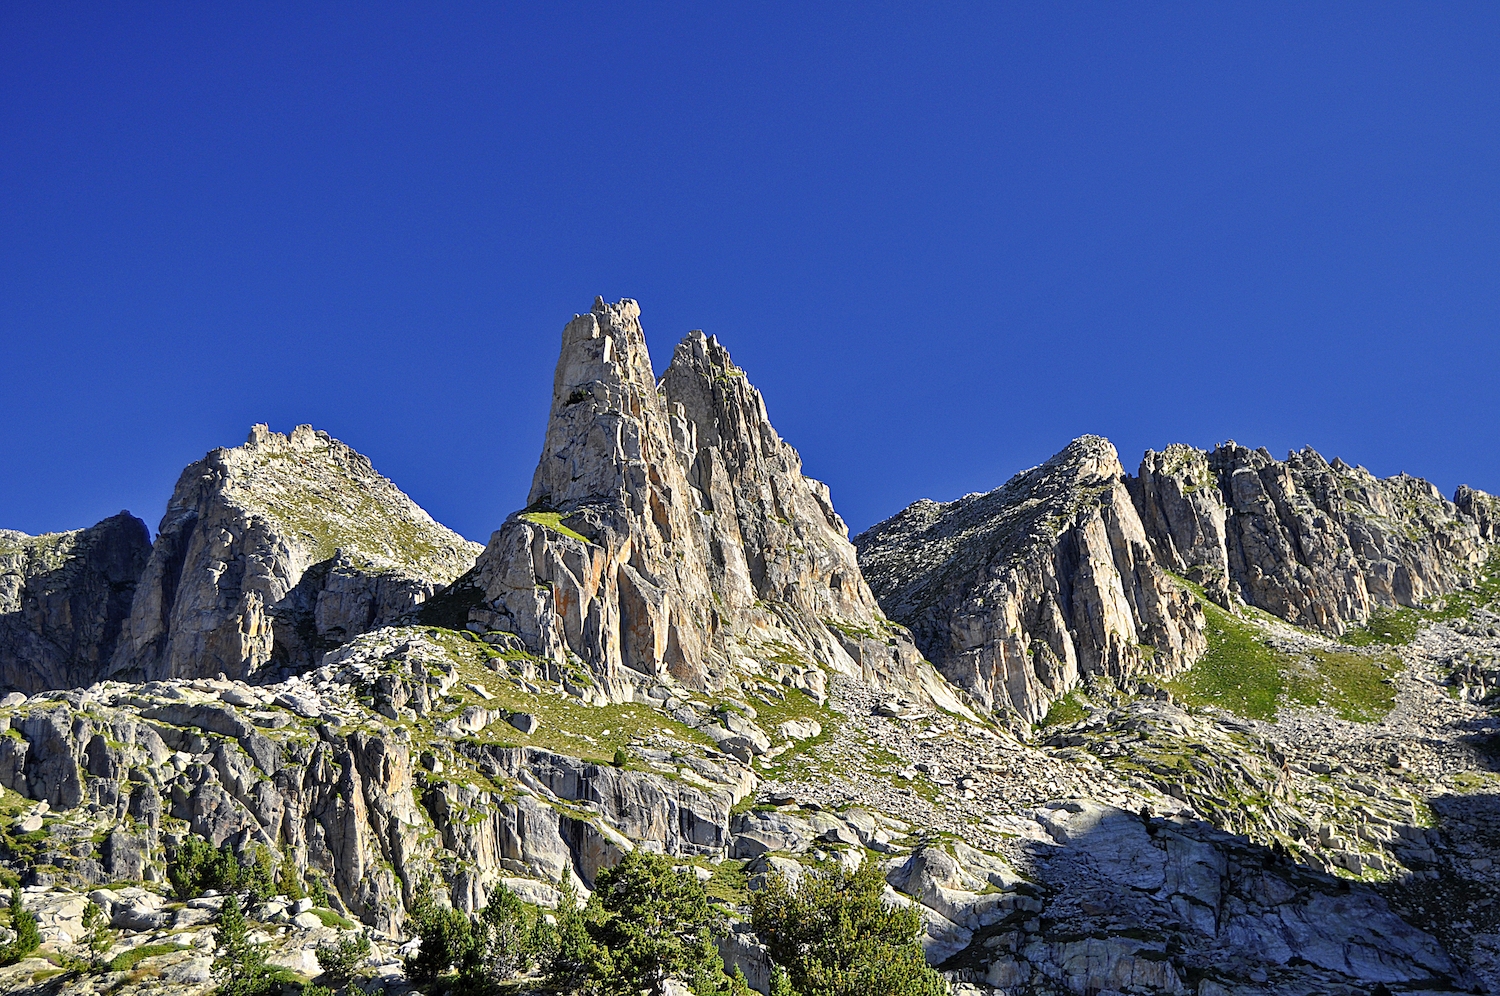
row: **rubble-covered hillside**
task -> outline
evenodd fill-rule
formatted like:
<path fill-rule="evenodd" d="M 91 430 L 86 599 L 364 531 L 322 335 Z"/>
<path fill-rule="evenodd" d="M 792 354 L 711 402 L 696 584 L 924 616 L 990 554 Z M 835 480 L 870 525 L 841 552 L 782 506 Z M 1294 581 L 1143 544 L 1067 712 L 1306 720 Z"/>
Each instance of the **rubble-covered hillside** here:
<path fill-rule="evenodd" d="M 601 303 L 566 326 L 546 442 L 527 507 L 501 525 L 482 554 L 435 524 L 347 447 L 305 427 L 286 437 L 265 430 L 185 471 L 153 549 L 139 543 L 130 619 L 81 541 L 11 535 L 15 552 L 12 591 L 44 592 L 80 620 L 122 620 L 112 671 L 96 623 L 60 629 L 58 609 L 15 618 L 85 663 L 59 688 L 15 680 L 0 700 L 0 881 L 17 886 L 18 914 L 0 916 L 0 991 L 60 995 L 212 992 L 232 974 L 236 956 L 269 958 L 285 992 L 317 984 L 405 992 L 427 972 L 413 917 L 459 932 L 501 894 L 534 923 L 578 923 L 563 897 L 604 894 L 626 854 L 661 854 L 709 904 L 719 958 L 762 994 L 772 989 L 779 939 L 756 926 L 753 898 L 839 870 L 875 872 L 880 908 L 913 910 L 922 957 L 961 996 L 1163 993 L 1214 996 L 1500 991 L 1500 867 L 1493 864 L 1500 790 L 1495 701 L 1500 682 L 1500 561 L 1493 550 L 1494 498 L 1463 488 L 1451 504 L 1411 477 L 1384 481 L 1304 452 L 1283 464 L 1233 446 L 1150 454 L 1132 479 L 1107 441 L 1089 436 L 991 493 L 911 507 L 850 543 L 827 494 L 770 426 L 762 400 L 714 338 L 689 333 L 662 379 L 653 378 L 635 302 Z M 487 964 L 511 992 L 566 992 L 560 978 L 525 960 Z M 25 674 L 35 642 L 0 628 L 0 666 Z M 658 992 L 708 991 L 670 972 L 649 981 Z M 34 916 L 41 945 L 22 945 L 21 927 Z M 225 934 L 241 908 L 248 920 L 239 942 Z"/>

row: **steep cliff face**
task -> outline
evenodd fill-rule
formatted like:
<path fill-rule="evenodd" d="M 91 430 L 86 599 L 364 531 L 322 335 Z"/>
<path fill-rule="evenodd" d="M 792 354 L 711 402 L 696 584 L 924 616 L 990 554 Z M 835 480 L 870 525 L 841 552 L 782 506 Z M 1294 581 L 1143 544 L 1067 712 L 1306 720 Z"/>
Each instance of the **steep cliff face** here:
<path fill-rule="evenodd" d="M 1229 573 L 1226 534 L 1227 511 L 1205 452 L 1180 444 L 1171 444 L 1160 454 L 1148 450 L 1143 458 L 1138 477 L 1126 481 L 1158 559 L 1166 569 L 1181 573 L 1201 586 L 1218 605 L 1229 606 Z"/>
<path fill-rule="evenodd" d="M 1290 622 L 1334 634 L 1367 621 L 1375 607 L 1411 606 L 1461 585 L 1483 563 L 1489 551 L 1487 495 L 1462 488 L 1462 506 L 1446 500 L 1431 483 L 1404 474 L 1380 480 L 1362 468 L 1328 461 L 1309 447 L 1278 462 L 1264 449 L 1252 450 L 1229 441 L 1210 453 L 1173 445 L 1163 454 L 1146 453 L 1135 490 L 1156 552 L 1165 563 L 1202 581 L 1212 591 L 1231 593 Z M 1219 588 L 1221 563 L 1226 587 Z"/>
<path fill-rule="evenodd" d="M 853 548 L 824 486 L 803 476 L 799 457 L 770 425 L 762 398 L 718 342 L 695 331 L 683 341 L 660 385 L 654 377 L 635 302 L 627 299 L 573 318 L 564 331 L 547 435 L 525 512 L 512 517 L 493 537 L 466 584 L 483 593 L 469 628 L 512 633 L 531 651 L 561 666 L 581 661 L 607 697 L 622 701 L 664 674 L 695 688 L 723 687 L 732 672 L 793 659 L 958 704 L 922 662 L 906 631 L 885 621 L 859 571 Z"/>
<path fill-rule="evenodd" d="M 350 447 L 308 426 L 300 426 L 288 437 L 256 425 L 243 447 L 215 450 L 183 472 L 170 501 L 112 664 L 117 675 L 140 679 L 226 675 L 244 677 L 275 663 L 294 668 L 311 666 L 321 654 L 352 636 L 406 613 L 468 568 L 480 548 L 438 524 Z"/>
<path fill-rule="evenodd" d="M 137 581 L 149 557 L 152 545 L 145 524 L 125 511 L 90 528 L 36 536 L 0 529 L 0 690 L 25 692 L 85 686 L 99 679 L 106 670 L 131 603 Z"/>
<path fill-rule="evenodd" d="M 1101 437 L 1084 436 L 1041 466 L 1020 474 L 999 489 L 946 503 L 923 500 L 855 538 L 864 574 L 890 617 L 910 627 L 920 648 L 948 680 L 971 692 L 990 709 L 1012 709 L 1025 723 L 1042 719 L 1049 704 L 1091 673 L 1123 678 L 1170 674 L 1192 663 L 1205 649 L 1202 612 L 1190 596 L 1163 576 L 1125 485 L 1124 474 L 1113 446 Z"/>

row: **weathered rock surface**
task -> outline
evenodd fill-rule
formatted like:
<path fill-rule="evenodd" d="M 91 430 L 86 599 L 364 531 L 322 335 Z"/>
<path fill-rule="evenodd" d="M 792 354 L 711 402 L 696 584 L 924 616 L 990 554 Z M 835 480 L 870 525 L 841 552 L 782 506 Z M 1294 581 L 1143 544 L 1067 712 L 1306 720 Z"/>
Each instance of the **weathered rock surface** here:
<path fill-rule="evenodd" d="M 1157 556 L 1171 568 L 1186 572 L 1226 605 L 1229 592 L 1292 623 L 1336 635 L 1367 621 L 1376 607 L 1413 606 L 1458 587 L 1487 559 L 1494 531 L 1494 500 L 1480 492 L 1460 489 L 1461 505 L 1446 500 L 1431 483 L 1404 474 L 1384 479 L 1335 459 L 1331 464 L 1309 447 L 1276 462 L 1265 449 L 1252 450 L 1229 441 L 1209 453 L 1174 444 L 1161 454 L 1146 452 L 1134 490 Z"/>
<path fill-rule="evenodd" d="M 288 437 L 256 425 L 243 447 L 215 450 L 183 472 L 170 501 L 114 657 L 113 673 L 138 680 L 218 675 L 246 677 L 276 662 L 292 668 L 312 666 L 325 650 L 409 611 L 470 567 L 480 548 L 437 523 L 350 447 L 308 426 L 300 426 Z"/>
<path fill-rule="evenodd" d="M 564 668 L 571 659 L 584 664 L 607 697 L 627 701 L 642 682 L 668 675 L 695 688 L 723 687 L 742 665 L 777 661 L 806 670 L 822 667 L 903 688 L 963 708 L 923 663 L 905 630 L 886 622 L 860 573 L 855 554 L 825 486 L 802 475 L 800 457 L 770 426 L 763 400 L 716 339 L 690 332 L 659 385 L 654 376 L 635 302 L 627 299 L 573 318 L 564 331 L 548 430 L 525 512 L 513 516 L 496 532 L 470 577 L 457 587 L 473 588 L 480 603 L 469 613 L 470 629 L 513 633 L 532 652 Z"/>
<path fill-rule="evenodd" d="M 919 647 L 944 676 L 992 709 L 1011 710 L 1025 724 L 1042 719 L 1050 703 L 1093 673 L 1119 679 L 1175 673 L 1193 662 L 1205 648 L 1202 611 L 1191 597 L 1163 575 L 1126 487 L 1124 474 L 1113 446 L 1101 437 L 1084 436 L 1041 466 L 1020 474 L 999 489 L 946 503 L 923 500 L 856 537 L 862 569 L 890 618 L 910 627 Z"/>
<path fill-rule="evenodd" d="M 151 553 L 151 542 L 145 524 L 125 511 L 86 529 L 36 536 L 0 529 L 0 692 L 17 690 L 28 693 L 88 685 L 106 671 L 130 608 L 137 582 Z"/>

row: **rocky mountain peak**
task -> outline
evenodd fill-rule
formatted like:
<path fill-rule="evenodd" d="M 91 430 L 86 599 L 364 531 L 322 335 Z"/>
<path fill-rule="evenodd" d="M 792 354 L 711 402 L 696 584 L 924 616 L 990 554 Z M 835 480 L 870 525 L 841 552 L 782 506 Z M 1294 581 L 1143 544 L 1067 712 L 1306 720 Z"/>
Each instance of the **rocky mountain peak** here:
<path fill-rule="evenodd" d="M 483 593 L 469 617 L 470 629 L 511 634 L 553 669 L 583 663 L 603 698 L 627 699 L 665 678 L 697 688 L 723 686 L 733 673 L 758 672 L 798 681 L 823 667 L 897 682 L 917 695 L 941 685 L 921 661 L 905 632 L 885 621 L 862 578 L 842 520 L 835 514 L 825 486 L 802 476 L 800 457 L 772 429 L 763 400 L 718 341 L 695 331 L 682 340 L 662 381 L 655 381 L 635 301 L 597 302 L 589 314 L 576 316 L 564 329 L 548 429 L 527 509 L 511 518 L 493 537 L 466 585 Z"/>
<path fill-rule="evenodd" d="M 216 449 L 184 470 L 169 502 L 112 665 L 118 674 L 148 678 L 212 676 L 221 672 L 240 678 L 265 668 L 275 657 L 288 667 L 306 667 L 342 640 L 406 612 L 469 568 L 480 548 L 440 525 L 370 465 L 370 460 L 326 433 L 303 424 L 287 436 L 257 424 L 242 447 Z"/>
<path fill-rule="evenodd" d="M 1108 439 L 1083 435 L 1039 467 L 1018 474 L 1000 488 L 945 503 L 922 501 L 855 538 L 863 572 L 890 617 L 910 627 L 920 648 L 946 677 L 995 710 L 1010 711 L 1026 724 L 1042 719 L 1049 705 L 1092 673 L 1120 680 L 1173 673 L 1193 662 L 1205 646 L 1202 611 L 1187 593 L 1164 577 L 1128 491 L 1118 454 Z"/>

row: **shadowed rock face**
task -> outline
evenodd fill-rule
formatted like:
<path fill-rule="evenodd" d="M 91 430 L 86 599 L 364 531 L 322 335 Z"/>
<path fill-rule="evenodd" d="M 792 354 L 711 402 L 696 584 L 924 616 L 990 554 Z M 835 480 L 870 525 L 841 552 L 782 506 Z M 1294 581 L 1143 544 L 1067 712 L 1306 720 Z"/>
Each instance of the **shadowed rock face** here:
<path fill-rule="evenodd" d="M 243 447 L 215 450 L 183 472 L 170 501 L 112 664 L 116 675 L 143 680 L 225 674 L 243 678 L 276 662 L 294 668 L 311 666 L 325 650 L 410 610 L 467 569 L 480 548 L 438 524 L 351 448 L 308 426 L 300 426 L 288 437 L 256 425 Z"/>
<path fill-rule="evenodd" d="M 1042 719 L 1049 704 L 1091 673 L 1120 678 L 1174 673 L 1194 661 L 1205 649 L 1202 609 L 1162 574 L 1129 495 L 1115 449 L 1106 439 L 1085 435 L 1040 467 L 1020 474 L 999 489 L 946 503 L 923 500 L 855 538 L 864 574 L 890 617 L 910 627 L 920 648 L 949 680 L 972 693 L 989 708 L 1012 710 L 1026 723 Z"/>
<path fill-rule="evenodd" d="M 0 691 L 35 691 L 86 686 L 101 678 L 107 667 L 129 609 L 137 581 L 151 552 L 151 543 L 145 524 L 125 511 L 86 529 L 36 536 L 0 529 Z"/>
<path fill-rule="evenodd" d="M 906 631 L 886 623 L 863 580 L 843 522 L 834 511 L 825 486 L 802 475 L 799 456 L 770 426 L 763 400 L 717 341 L 696 331 L 683 340 L 659 385 L 654 377 L 635 302 L 627 299 L 573 318 L 564 331 L 548 430 L 526 511 L 511 518 L 493 537 L 466 584 L 484 592 L 469 627 L 515 633 L 530 650 L 559 664 L 580 660 L 611 698 L 630 698 L 632 685 L 667 673 L 694 688 L 720 687 L 737 660 L 797 659 L 925 694 L 949 695 L 923 665 Z"/>
<path fill-rule="evenodd" d="M 1226 604 L 1231 593 L 1290 622 L 1336 635 L 1367 621 L 1375 607 L 1410 606 L 1455 588 L 1485 561 L 1494 532 L 1494 500 L 1480 492 L 1460 488 L 1459 504 L 1447 501 L 1431 483 L 1404 474 L 1381 480 L 1362 468 L 1326 460 L 1310 447 L 1276 462 L 1264 449 L 1252 450 L 1229 441 L 1209 453 L 1174 444 L 1161 454 L 1147 451 L 1134 491 L 1158 558 L 1201 582 L 1212 596 Z"/>

